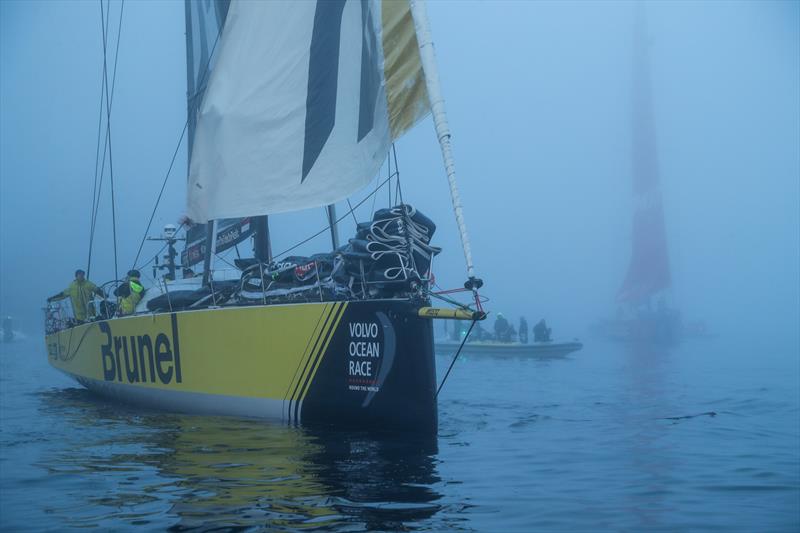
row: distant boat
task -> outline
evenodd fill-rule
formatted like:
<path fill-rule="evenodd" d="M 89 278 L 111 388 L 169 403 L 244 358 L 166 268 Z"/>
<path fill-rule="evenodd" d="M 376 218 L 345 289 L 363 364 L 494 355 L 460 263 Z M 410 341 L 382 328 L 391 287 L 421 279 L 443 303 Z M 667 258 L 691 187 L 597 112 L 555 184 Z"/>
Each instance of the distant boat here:
<path fill-rule="evenodd" d="M 527 358 L 559 358 L 582 349 L 583 345 L 578 339 L 572 341 L 560 342 L 536 342 L 528 344 L 517 342 L 479 341 L 465 343 L 461 355 L 504 357 Z M 435 345 L 435 352 L 441 355 L 453 355 L 460 345 L 459 342 L 448 340 L 436 340 Z"/>
<path fill-rule="evenodd" d="M 617 294 L 617 312 L 615 317 L 601 320 L 592 326 L 592 332 L 607 339 L 632 342 L 653 342 L 661 344 L 673 344 L 683 337 L 684 328 L 680 313 L 671 302 L 671 274 L 660 182 L 656 135 L 648 57 L 644 6 L 637 4 L 633 52 L 632 179 L 633 211 L 630 260 L 626 274 Z"/>
<path fill-rule="evenodd" d="M 8 343 L 16 341 L 23 340 L 27 338 L 25 334 L 20 331 L 13 329 L 13 322 L 12 317 L 8 316 L 3 318 L 2 325 L 2 330 L 0 336 L 0 340 L 5 343 Z"/>

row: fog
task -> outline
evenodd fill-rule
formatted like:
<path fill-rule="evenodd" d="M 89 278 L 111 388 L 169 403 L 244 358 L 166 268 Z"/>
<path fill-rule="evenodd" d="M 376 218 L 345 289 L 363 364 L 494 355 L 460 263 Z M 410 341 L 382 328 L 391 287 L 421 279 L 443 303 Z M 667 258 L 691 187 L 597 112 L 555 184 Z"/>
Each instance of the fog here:
<path fill-rule="evenodd" d="M 585 336 L 592 321 L 615 313 L 615 299 L 631 254 L 632 182 L 632 60 L 634 5 L 628 2 L 430 2 L 429 13 L 453 139 L 459 185 L 477 273 L 486 282 L 487 309 L 512 317 L 547 318 L 558 337 Z M 800 325 L 800 6 L 798 2 L 751 2 L 646 3 L 653 110 L 675 306 L 688 319 L 704 320 L 715 334 L 744 340 L 765 339 L 796 357 Z M 75 269 L 87 265 L 103 56 L 98 2 L 0 2 L 0 307 L 32 332 L 39 331 L 44 298 L 66 287 Z M 187 116 L 183 2 L 125 2 L 111 121 L 120 274 L 130 268 Z M 445 176 L 430 117 L 396 143 L 404 198 L 438 223 L 434 244 L 445 248 L 433 265 L 437 280 L 443 288 L 459 287 L 467 277 Z M 180 219 L 185 207 L 186 144 L 180 149 L 149 235 Z M 106 180 L 89 277 L 97 283 L 114 279 L 111 213 Z M 280 251 L 325 226 L 323 211 L 272 217 L 273 250 Z M 112 4 L 109 42 L 115 43 L 120 3 Z M 330 239 L 325 233 L 301 251 L 327 251 Z M 341 227 L 342 240 L 352 235 L 350 220 Z M 159 246 L 146 242 L 144 256 L 151 257 Z"/>

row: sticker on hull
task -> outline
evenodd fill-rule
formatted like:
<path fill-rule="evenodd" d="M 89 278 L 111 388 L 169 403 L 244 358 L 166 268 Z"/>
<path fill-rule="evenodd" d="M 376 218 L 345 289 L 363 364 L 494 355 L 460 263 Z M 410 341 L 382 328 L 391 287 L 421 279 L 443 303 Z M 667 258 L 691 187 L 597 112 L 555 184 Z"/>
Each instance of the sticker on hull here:
<path fill-rule="evenodd" d="M 384 312 L 377 312 L 372 315 L 372 320 L 352 321 L 347 324 L 347 332 L 349 336 L 347 342 L 347 385 L 349 391 L 370 393 L 365 398 L 364 405 L 368 404 L 375 393 L 379 392 L 393 364 L 396 346 L 394 326 Z"/>

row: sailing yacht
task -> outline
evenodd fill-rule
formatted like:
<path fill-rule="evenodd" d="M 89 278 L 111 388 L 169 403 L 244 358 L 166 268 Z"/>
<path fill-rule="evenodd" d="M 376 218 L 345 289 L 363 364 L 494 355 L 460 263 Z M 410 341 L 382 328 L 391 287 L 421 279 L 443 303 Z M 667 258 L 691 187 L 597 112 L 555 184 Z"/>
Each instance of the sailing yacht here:
<path fill-rule="evenodd" d="M 46 343 L 50 364 L 102 396 L 167 410 L 276 419 L 289 423 L 325 424 L 436 433 L 438 424 L 432 319 L 483 320 L 481 301 L 456 182 L 449 133 L 423 1 L 340 0 L 248 2 L 240 0 L 205 2 L 186 1 L 189 166 L 187 189 L 186 247 L 175 265 L 176 227 L 165 232 L 168 274 L 147 292 L 131 315 L 122 316 L 106 301 L 95 319 L 77 324 L 52 303 L 48 308 Z M 467 267 L 466 291 L 470 303 L 446 308 L 432 307 L 431 260 L 440 250 L 431 243 L 436 224 L 405 202 L 376 211 L 344 245 L 338 242 L 334 204 L 367 187 L 383 164 L 394 140 L 431 113 L 442 153 Z M 334 251 L 308 256 L 273 257 L 269 237 L 269 215 L 313 208 L 327 209 Z M 237 260 L 235 275 L 221 276 L 213 268 L 215 254 L 253 236 L 255 257 Z M 192 272 L 202 262 L 202 277 Z"/>
<path fill-rule="evenodd" d="M 646 26 L 643 3 L 636 3 L 633 51 L 632 178 L 633 213 L 632 222 L 631 254 L 627 272 L 617 294 L 617 314 L 615 318 L 599 322 L 593 329 L 604 336 L 616 340 L 670 344 L 679 340 L 682 328 L 680 314 L 671 305 L 671 275 L 663 203 L 660 186 L 658 157 L 650 75 L 647 48 Z"/>

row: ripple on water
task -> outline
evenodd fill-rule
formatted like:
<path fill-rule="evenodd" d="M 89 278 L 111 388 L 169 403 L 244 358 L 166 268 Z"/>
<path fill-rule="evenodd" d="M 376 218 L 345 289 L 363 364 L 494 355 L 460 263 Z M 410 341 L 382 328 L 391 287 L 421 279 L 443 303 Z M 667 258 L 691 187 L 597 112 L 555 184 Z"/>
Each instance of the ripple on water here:
<path fill-rule="evenodd" d="M 604 529 L 620 531 L 800 531 L 800 427 L 796 389 L 750 385 L 751 376 L 730 374 L 712 386 L 694 370 L 698 353 L 677 351 L 644 362 L 631 353 L 598 346 L 571 359 L 536 365 L 523 361 L 459 361 L 440 398 L 440 432 L 437 439 L 419 441 L 408 435 L 383 435 L 296 428 L 228 418 L 187 416 L 138 410 L 98 400 L 82 388 L 61 386 L 60 376 L 48 369 L 38 344 L 32 356 L 12 365 L 9 358 L 0 358 L 0 377 L 14 386 L 0 387 L 3 428 L 0 434 L 0 529 L 81 529 L 120 530 L 138 526 L 152 530 L 280 530 L 585 531 Z"/>

